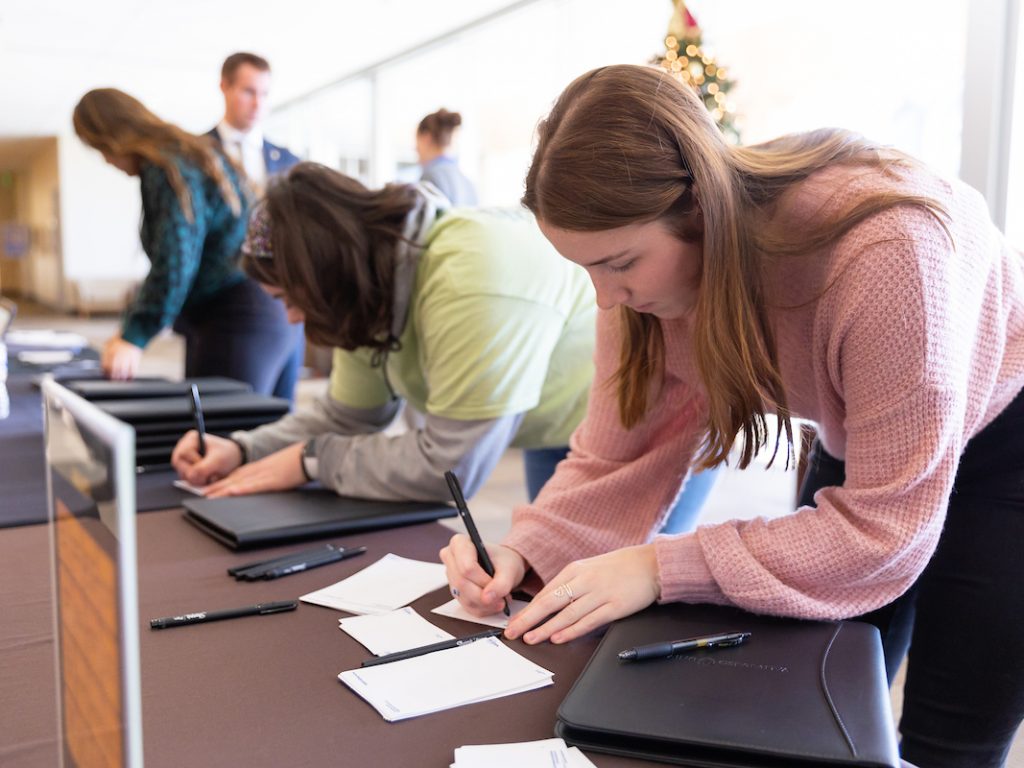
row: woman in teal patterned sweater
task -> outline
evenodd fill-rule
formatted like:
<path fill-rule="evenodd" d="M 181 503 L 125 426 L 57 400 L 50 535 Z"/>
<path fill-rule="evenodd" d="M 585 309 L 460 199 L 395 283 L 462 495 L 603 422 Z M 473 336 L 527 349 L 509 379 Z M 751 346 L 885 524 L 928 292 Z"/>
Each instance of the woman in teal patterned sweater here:
<path fill-rule="evenodd" d="M 141 241 L 152 266 L 136 297 L 125 311 L 120 332 L 105 344 L 101 361 L 105 372 L 114 379 L 130 379 L 136 375 L 144 346 L 161 330 L 171 325 L 186 338 L 186 377 L 220 375 L 248 381 L 258 391 L 292 397 L 298 361 L 294 353 L 301 340 L 289 325 L 280 302 L 268 296 L 238 269 L 238 251 L 245 234 L 248 199 L 239 171 L 204 138 L 194 136 L 157 117 L 135 98 L 115 89 L 97 89 L 86 93 L 74 110 L 74 130 L 85 143 L 101 152 L 108 163 L 128 174 L 140 177 L 142 201 Z"/>

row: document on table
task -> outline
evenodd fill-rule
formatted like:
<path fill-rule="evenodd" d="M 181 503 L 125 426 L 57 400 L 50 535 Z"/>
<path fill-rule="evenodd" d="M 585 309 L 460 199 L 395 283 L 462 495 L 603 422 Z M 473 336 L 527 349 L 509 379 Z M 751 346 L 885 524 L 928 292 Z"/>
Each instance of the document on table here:
<path fill-rule="evenodd" d="M 576 747 L 568 747 L 562 738 L 554 738 L 539 741 L 486 745 L 475 745 L 459 747 L 454 752 L 454 761 L 450 768 L 594 768 L 594 764 Z"/>
<path fill-rule="evenodd" d="M 435 643 L 453 638 L 454 636 L 432 624 L 421 616 L 409 606 L 385 614 L 365 615 L 339 619 L 339 628 L 364 646 L 372 653 L 379 656 Z"/>
<path fill-rule="evenodd" d="M 206 491 L 206 486 L 196 486 L 191 484 L 184 480 L 178 479 L 173 481 L 174 487 L 200 497 L 205 497 Z"/>
<path fill-rule="evenodd" d="M 47 329 L 20 329 L 8 331 L 4 338 L 8 345 L 22 345 L 27 346 L 77 350 L 89 344 L 87 338 L 77 333 Z"/>
<path fill-rule="evenodd" d="M 26 350 L 17 353 L 16 357 L 21 362 L 34 365 L 57 365 L 69 362 L 74 358 L 74 352 L 70 350 Z"/>
<path fill-rule="evenodd" d="M 402 607 L 428 593 L 446 585 L 447 581 L 444 566 L 440 564 L 408 559 L 389 553 L 379 560 L 350 577 L 322 589 L 300 596 L 302 601 L 357 614 L 377 614 L 386 613 Z"/>
<path fill-rule="evenodd" d="M 388 721 L 396 721 L 552 685 L 553 673 L 533 663 L 511 650 L 496 638 L 487 638 L 450 649 L 434 652 L 400 661 L 345 671 L 339 674 L 339 678 L 370 704 Z"/>
<path fill-rule="evenodd" d="M 432 613 L 462 620 L 494 627 L 503 628 L 507 627 L 510 617 L 506 617 L 502 612 L 482 617 L 477 617 L 462 607 L 458 600 L 453 599 L 431 610 Z M 512 599 L 510 603 L 511 616 L 515 616 L 520 611 L 528 605 L 527 601 Z"/>

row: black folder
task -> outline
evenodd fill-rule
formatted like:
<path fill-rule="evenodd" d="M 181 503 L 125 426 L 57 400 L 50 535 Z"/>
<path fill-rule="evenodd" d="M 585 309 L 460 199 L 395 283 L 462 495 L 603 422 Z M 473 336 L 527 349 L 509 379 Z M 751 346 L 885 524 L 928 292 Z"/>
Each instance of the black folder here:
<path fill-rule="evenodd" d="M 132 425 L 140 425 L 153 422 L 168 422 L 185 424 L 187 428 L 193 424 L 191 400 L 182 395 L 177 397 L 162 397 L 104 400 L 98 404 L 100 408 L 115 417 Z M 207 418 L 247 418 L 257 416 L 266 417 L 266 421 L 275 420 L 288 412 L 290 404 L 287 400 L 251 392 L 236 392 L 211 395 L 202 400 L 203 411 Z"/>
<path fill-rule="evenodd" d="M 457 515 L 455 508 L 441 502 L 404 502 L 358 499 L 339 496 L 328 489 L 315 488 L 279 493 L 261 494 L 220 499 L 190 499 L 184 502 L 186 519 L 217 540 L 235 550 L 275 545 L 305 539 L 329 536 L 370 529 L 385 528 L 431 521 Z"/>
<path fill-rule="evenodd" d="M 859 622 L 816 622 L 758 616 L 728 607 L 673 604 L 656 606 L 614 623 L 559 709 L 555 734 L 584 749 L 683 765 L 722 768 L 803 768 L 811 766 L 856 766 L 866 768 L 898 768 L 899 760 L 879 634 L 874 626 Z M 673 657 L 630 662 L 617 659 L 619 651 L 650 643 L 727 632 L 752 632 L 747 642 L 737 646 L 689 651 Z"/>
<path fill-rule="evenodd" d="M 196 385 L 201 397 L 251 391 L 252 387 L 247 383 L 224 377 L 197 377 L 176 382 L 163 379 L 137 379 L 130 381 L 113 381 L 102 379 L 83 379 L 66 382 L 67 388 L 89 401 L 126 399 L 178 397 L 189 397 L 192 383 Z"/>

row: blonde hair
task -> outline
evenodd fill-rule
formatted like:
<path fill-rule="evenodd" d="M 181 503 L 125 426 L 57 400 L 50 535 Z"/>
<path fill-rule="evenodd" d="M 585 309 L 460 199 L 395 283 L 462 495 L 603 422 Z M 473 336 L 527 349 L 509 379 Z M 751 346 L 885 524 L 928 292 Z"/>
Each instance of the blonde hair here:
<path fill-rule="evenodd" d="M 569 84 L 539 128 L 539 139 L 527 177 L 523 203 L 544 223 L 574 231 L 599 231 L 661 219 L 682 240 L 702 244 L 702 273 L 694 327 L 694 355 L 708 398 L 707 436 L 696 460 L 704 468 L 723 462 L 740 432 L 744 439 L 739 467 L 745 467 L 770 438 L 766 414 L 773 408 L 781 423 L 775 438 L 775 454 L 784 430 L 789 458 L 792 454 L 792 426 L 763 289 L 765 256 L 806 254 L 835 242 L 859 222 L 890 206 L 907 204 L 922 207 L 942 223 L 947 213 L 931 198 L 895 192 L 873 193 L 833 217 L 795 234 L 771 231 L 766 210 L 791 186 L 826 166 L 845 164 L 889 170 L 912 164 L 911 158 L 871 143 L 850 132 L 834 129 L 789 136 L 757 146 L 738 147 L 728 144 L 696 94 L 659 68 L 623 65 L 592 70 Z M 611 381 L 617 388 L 621 423 L 633 427 L 645 416 L 650 398 L 664 376 L 664 341 L 658 319 L 623 307 L 620 364 Z"/>
<path fill-rule="evenodd" d="M 217 153 L 209 139 L 191 134 L 174 125 L 159 118 L 135 98 L 117 89 L 101 88 L 88 91 L 76 105 L 73 115 L 74 130 L 81 140 L 91 147 L 111 156 L 134 157 L 157 166 L 165 172 L 188 221 L 194 221 L 191 195 L 176 162 L 177 158 L 185 159 L 215 181 L 223 198 L 236 216 L 242 213 L 242 199 L 225 170 L 224 163 L 228 161 Z"/>

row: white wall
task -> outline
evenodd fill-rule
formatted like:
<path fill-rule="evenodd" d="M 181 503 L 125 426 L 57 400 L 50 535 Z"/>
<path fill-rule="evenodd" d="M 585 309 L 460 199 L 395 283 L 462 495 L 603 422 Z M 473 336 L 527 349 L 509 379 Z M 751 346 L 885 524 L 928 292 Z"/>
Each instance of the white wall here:
<path fill-rule="evenodd" d="M 549 0 L 532 4 L 425 51 L 410 48 L 359 81 L 319 92 L 310 100 L 276 112 L 270 122 L 277 134 L 287 134 L 298 152 L 338 168 L 332 158 L 354 151 L 371 160 L 369 181 L 376 186 L 399 176 L 401 164 L 414 162 L 414 131 L 421 117 L 441 106 L 461 112 L 464 118 L 459 155 L 463 170 L 477 183 L 482 204 L 516 205 L 520 196 L 537 122 L 571 79 L 596 66 L 615 63 L 644 63 L 661 52 L 672 7 L 666 0 Z M 705 46 L 729 72 L 737 87 L 729 94 L 737 107 L 744 142 L 753 143 L 786 133 L 828 126 L 846 127 L 914 154 L 947 174 L 957 175 L 960 160 L 968 0 L 864 0 L 854 6 L 810 0 L 690 0 L 689 6 L 703 27 Z M 318 116 L 344 113 L 345 119 L 324 123 Z"/>
<path fill-rule="evenodd" d="M 100 153 L 87 147 L 74 135 L 59 137 L 60 190 L 64 277 L 69 283 L 121 280 L 128 284 L 144 276 L 148 270 L 148 261 L 142 251 L 138 232 L 140 220 L 141 202 L 138 179 L 129 177 L 105 163 Z"/>

